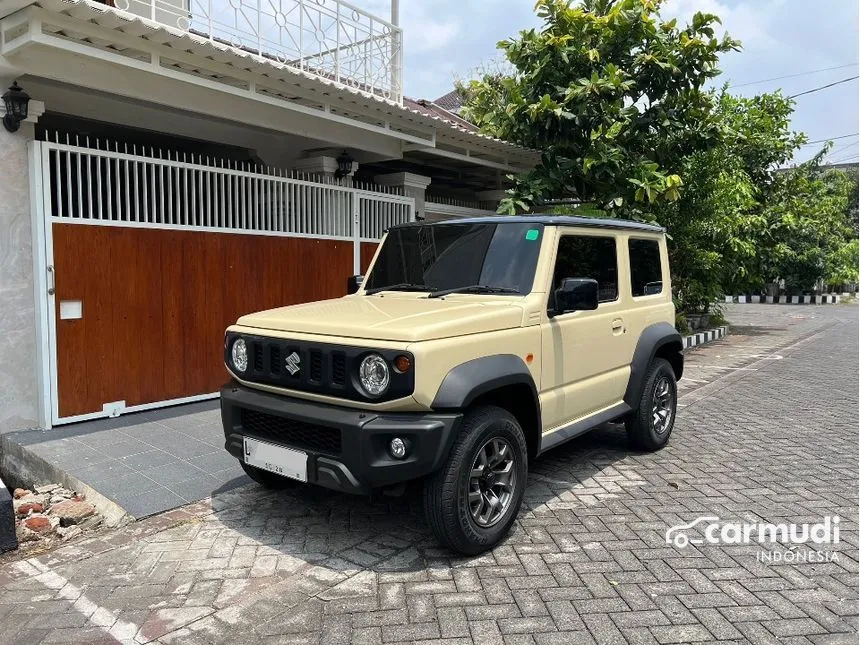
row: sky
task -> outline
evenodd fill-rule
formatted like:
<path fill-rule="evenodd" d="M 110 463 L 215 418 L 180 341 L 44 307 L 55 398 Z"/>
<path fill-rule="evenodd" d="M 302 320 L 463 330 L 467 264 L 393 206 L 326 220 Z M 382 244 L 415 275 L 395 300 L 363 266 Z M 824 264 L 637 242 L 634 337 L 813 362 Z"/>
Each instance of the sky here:
<path fill-rule="evenodd" d="M 725 55 L 722 60 L 723 75 L 716 82 L 729 82 L 735 92 L 747 95 L 782 88 L 786 94 L 793 94 L 858 75 L 858 0 L 667 0 L 662 15 L 687 20 L 698 10 L 713 13 L 721 17 L 724 29 L 744 45 L 742 52 Z M 514 35 L 521 29 L 541 26 L 534 13 L 532 0 L 400 0 L 400 11 L 405 43 L 404 76 L 406 94 L 416 98 L 434 99 L 452 90 L 455 77 L 469 77 L 470 71 L 497 56 L 496 42 Z M 828 161 L 856 161 L 858 157 L 858 81 L 854 80 L 834 87 L 798 98 L 792 125 L 795 130 L 806 132 L 810 141 L 845 135 L 853 136 L 835 141 Z M 391 0 L 352 0 L 357 4 L 379 16 L 389 18 Z M 818 144 L 804 147 L 794 158 L 803 162 L 818 151 Z M 758 81 L 833 67 L 842 68 L 765 82 Z"/>

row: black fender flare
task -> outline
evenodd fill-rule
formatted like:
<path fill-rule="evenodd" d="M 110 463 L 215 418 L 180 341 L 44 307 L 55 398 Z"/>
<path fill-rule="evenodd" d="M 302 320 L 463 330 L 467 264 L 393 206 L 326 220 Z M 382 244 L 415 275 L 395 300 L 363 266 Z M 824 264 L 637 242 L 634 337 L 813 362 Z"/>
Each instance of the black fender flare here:
<path fill-rule="evenodd" d="M 671 346 L 672 351 L 678 354 L 680 361 L 675 369 L 677 379 L 681 378 L 683 371 L 683 344 L 681 336 L 672 324 L 666 322 L 661 322 L 650 325 L 644 329 L 637 343 L 631 363 L 631 370 L 627 388 L 623 401 L 634 410 L 638 407 L 645 378 L 649 366 L 660 349 L 666 346 Z"/>
<path fill-rule="evenodd" d="M 444 378 L 431 405 L 432 409 L 460 410 L 465 409 L 481 395 L 505 386 L 516 385 L 524 385 L 528 386 L 534 398 L 535 408 L 540 415 L 540 408 L 537 388 L 525 362 L 519 356 L 508 354 L 499 354 L 474 359 L 453 367 Z"/>

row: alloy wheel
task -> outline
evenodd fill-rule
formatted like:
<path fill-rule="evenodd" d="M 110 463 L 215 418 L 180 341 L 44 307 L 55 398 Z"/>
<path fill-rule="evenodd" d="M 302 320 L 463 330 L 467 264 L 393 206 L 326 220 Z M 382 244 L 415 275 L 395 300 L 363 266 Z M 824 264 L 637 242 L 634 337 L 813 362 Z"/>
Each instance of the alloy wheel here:
<path fill-rule="evenodd" d="M 674 414 L 674 391 L 670 379 L 666 376 L 662 376 L 657 381 L 654 388 L 652 408 L 652 427 L 655 433 L 659 435 L 665 434 L 669 430 Z"/>
<path fill-rule="evenodd" d="M 514 450 L 505 438 L 495 437 L 486 441 L 477 453 L 472 466 L 468 486 L 468 501 L 472 518 L 477 525 L 483 528 L 491 527 L 503 517 L 511 504 L 517 482 L 516 475 Z"/>

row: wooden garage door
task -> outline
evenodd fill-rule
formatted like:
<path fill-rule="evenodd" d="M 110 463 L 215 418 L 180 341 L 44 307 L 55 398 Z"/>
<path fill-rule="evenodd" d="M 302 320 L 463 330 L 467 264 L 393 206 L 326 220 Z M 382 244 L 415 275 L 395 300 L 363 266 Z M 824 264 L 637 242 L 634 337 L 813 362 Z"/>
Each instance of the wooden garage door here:
<path fill-rule="evenodd" d="M 353 246 L 351 242 L 302 238 L 62 224 L 53 224 L 53 236 L 56 279 L 57 357 L 60 417 L 68 417 L 100 411 L 105 403 L 122 401 L 131 406 L 215 392 L 228 378 L 223 365 L 223 330 L 244 313 L 285 305 L 342 296 L 353 267 Z M 61 302 L 81 302 L 81 318 L 61 319 Z"/>

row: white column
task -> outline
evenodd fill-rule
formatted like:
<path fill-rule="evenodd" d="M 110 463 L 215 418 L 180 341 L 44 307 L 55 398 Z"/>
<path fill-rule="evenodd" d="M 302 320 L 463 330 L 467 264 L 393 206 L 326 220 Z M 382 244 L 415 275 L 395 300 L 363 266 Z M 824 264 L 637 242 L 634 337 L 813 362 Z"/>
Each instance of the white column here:
<path fill-rule="evenodd" d="M 26 144 L 34 138 L 34 123 L 25 121 L 14 134 L 0 126 L 0 231 L 0 357 L 0 433 L 39 425 L 38 395 L 39 385 L 38 381 L 34 287 L 33 242 L 31 229 L 30 183 L 32 179 Z M 35 120 L 32 114 L 28 121 Z"/>
<path fill-rule="evenodd" d="M 391 68 L 391 80 L 392 98 L 398 100 L 402 103 L 402 92 L 403 88 L 402 75 L 403 66 L 402 62 L 403 58 L 403 42 L 402 31 L 399 30 L 400 24 L 400 11 L 399 0 L 391 0 L 391 23 L 395 28 L 391 36 L 391 45 L 392 49 L 390 62 Z"/>
<path fill-rule="evenodd" d="M 425 193 L 432 180 L 432 178 L 408 172 L 400 172 L 374 176 L 375 183 L 382 185 L 402 188 L 405 196 L 412 197 L 415 201 L 415 215 L 416 219 L 424 219 L 425 215 Z"/>

